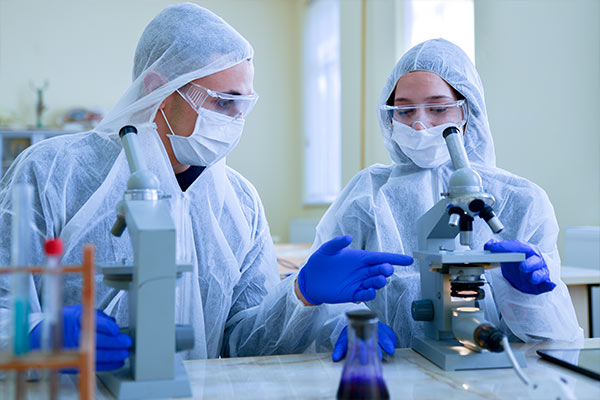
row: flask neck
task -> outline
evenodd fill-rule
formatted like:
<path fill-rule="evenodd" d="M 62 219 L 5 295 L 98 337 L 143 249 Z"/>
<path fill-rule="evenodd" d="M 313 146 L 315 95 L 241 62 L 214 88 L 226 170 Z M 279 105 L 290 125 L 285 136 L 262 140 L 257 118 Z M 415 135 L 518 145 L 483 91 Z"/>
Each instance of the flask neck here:
<path fill-rule="evenodd" d="M 377 324 L 376 320 L 374 321 L 351 321 L 350 326 L 349 338 L 357 339 L 364 341 L 377 338 Z"/>

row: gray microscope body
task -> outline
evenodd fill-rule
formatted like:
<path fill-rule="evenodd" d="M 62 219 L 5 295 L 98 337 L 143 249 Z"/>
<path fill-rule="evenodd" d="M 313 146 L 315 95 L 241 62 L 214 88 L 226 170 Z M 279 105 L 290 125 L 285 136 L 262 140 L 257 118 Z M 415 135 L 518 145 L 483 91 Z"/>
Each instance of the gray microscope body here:
<path fill-rule="evenodd" d="M 498 233 L 504 228 L 491 207 L 495 201 L 494 197 L 483 190 L 481 176 L 471 168 L 462 140 L 462 133 L 457 127 L 449 127 L 443 133 L 455 170 L 450 179 L 448 193 L 442 193 L 443 198 L 422 216 L 417 222 L 419 251 L 413 253 L 418 260 L 420 270 L 422 299 L 412 303 L 412 318 L 417 321 L 424 321 L 425 337 L 413 337 L 412 348 L 444 370 L 454 370 L 511 367 L 510 359 L 501 352 L 503 348 L 501 342 L 503 335 L 498 329 L 484 319 L 484 312 L 479 303 L 484 297 L 485 269 L 499 267 L 501 262 L 519 262 L 525 259 L 524 253 L 494 253 L 471 250 L 473 223 L 476 217 L 484 219 L 494 233 Z M 514 352 L 520 365 L 526 365 L 523 353 Z"/>
<path fill-rule="evenodd" d="M 175 228 L 167 201 L 158 189 L 159 183 L 155 175 L 149 171 L 139 153 L 137 131 L 134 126 L 126 126 L 119 131 L 131 171 L 124 198 L 117 206 L 118 216 L 111 233 L 119 237 L 127 227 L 134 251 L 134 262 L 133 266 L 121 265 L 104 265 L 98 267 L 104 275 L 104 284 L 128 292 L 129 326 L 123 330 L 133 338 L 133 347 L 125 367 L 115 371 L 98 373 L 98 377 L 118 399 L 130 399 L 174 397 L 188 397 L 192 395 L 189 380 L 181 359 L 175 352 L 194 347 L 192 327 L 175 325 L 175 290 L 177 274 L 191 270 L 191 266 L 176 266 L 176 239 Z"/>

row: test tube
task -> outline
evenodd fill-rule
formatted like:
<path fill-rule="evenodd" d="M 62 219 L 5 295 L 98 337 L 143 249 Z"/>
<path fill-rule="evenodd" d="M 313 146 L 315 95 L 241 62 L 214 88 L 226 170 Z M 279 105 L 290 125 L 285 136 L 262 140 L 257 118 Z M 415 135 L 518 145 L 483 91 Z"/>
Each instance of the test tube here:
<path fill-rule="evenodd" d="M 61 264 L 61 258 L 63 250 L 63 245 L 60 238 L 47 240 L 45 244 L 46 262 L 47 273 L 44 274 L 43 279 L 44 280 L 42 297 L 43 301 L 43 313 L 42 340 L 41 347 L 43 351 L 52 351 L 56 352 L 62 350 L 62 281 L 60 272 Z"/>
<path fill-rule="evenodd" d="M 57 352 L 61 351 L 63 344 L 62 293 L 61 258 L 63 252 L 63 244 L 60 238 L 47 240 L 45 243 L 46 265 L 46 272 L 43 277 L 43 294 L 42 292 L 43 316 L 41 347 L 42 351 L 49 352 Z M 58 372 L 54 370 L 49 373 L 49 389 L 50 399 L 57 399 L 59 392 L 59 379 Z"/>
<path fill-rule="evenodd" d="M 16 184 L 12 191 L 12 209 L 13 213 L 11 247 L 11 265 L 16 268 L 28 265 L 28 255 L 31 251 L 31 244 L 33 213 L 32 207 L 33 197 L 33 187 L 28 184 Z M 29 274 L 25 272 L 15 272 L 12 278 L 12 305 L 11 320 L 12 340 L 11 347 L 14 355 L 19 356 L 29 352 Z M 15 398 L 20 399 L 26 397 L 26 388 L 25 384 L 26 372 L 19 371 L 14 374 L 14 382 Z"/>
<path fill-rule="evenodd" d="M 11 263 L 13 267 L 27 266 L 27 256 L 31 251 L 31 242 L 32 231 L 31 227 L 33 214 L 32 210 L 33 192 L 33 187 L 28 184 L 16 184 L 13 189 L 12 194 L 12 205 L 13 211 L 12 230 L 11 253 Z M 28 297 L 29 291 L 29 275 L 25 272 L 13 273 L 13 291 L 12 328 L 13 332 L 12 339 L 12 345 L 13 353 L 18 356 L 29 352 L 29 301 Z"/>

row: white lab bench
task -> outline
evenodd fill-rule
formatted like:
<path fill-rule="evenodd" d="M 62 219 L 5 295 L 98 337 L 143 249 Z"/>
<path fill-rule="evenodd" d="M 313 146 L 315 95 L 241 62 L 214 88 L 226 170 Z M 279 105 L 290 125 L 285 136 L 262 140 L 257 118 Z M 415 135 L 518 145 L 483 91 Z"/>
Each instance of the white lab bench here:
<path fill-rule="evenodd" d="M 335 398 L 344 362 L 332 363 L 330 353 L 321 353 L 200 360 L 186 361 L 184 364 L 191 382 L 193 399 L 331 399 Z M 383 362 L 383 374 L 392 399 L 516 399 L 527 398 L 527 388 L 512 369 L 496 369 L 453 371 L 444 371 L 411 349 L 397 349 L 395 355 Z M 588 377 L 542 360 L 535 353 L 535 349 L 546 348 L 564 349 L 575 345 L 555 342 L 515 343 L 514 348 L 525 351 L 527 366 L 524 371 L 530 379 L 553 378 L 564 378 L 578 399 L 600 399 L 600 382 Z M 60 399 L 76 399 L 76 376 L 62 375 Z M 43 388 L 39 382 L 28 382 L 29 398 L 43 398 Z M 100 400 L 114 398 L 97 379 L 96 398 Z M 584 340 L 584 346 L 590 348 L 600 348 L 600 338 Z M 4 392 L 8 383 L 0 381 L 0 398 Z"/>

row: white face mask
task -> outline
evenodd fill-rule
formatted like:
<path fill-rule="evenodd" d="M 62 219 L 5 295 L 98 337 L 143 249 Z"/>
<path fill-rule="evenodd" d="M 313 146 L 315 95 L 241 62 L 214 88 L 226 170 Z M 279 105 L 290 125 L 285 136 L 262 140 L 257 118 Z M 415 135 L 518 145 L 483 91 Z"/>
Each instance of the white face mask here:
<path fill-rule="evenodd" d="M 172 135 L 167 135 L 170 141 L 175 156 L 178 161 L 183 164 L 209 167 L 223 158 L 235 147 L 240 140 L 244 125 L 244 119 L 237 119 L 233 120 L 229 117 L 206 109 L 200 109 L 193 132 L 190 136 L 181 136 L 174 133 L 162 109 L 160 110 Z"/>
<path fill-rule="evenodd" d="M 416 130 L 409 126 L 392 119 L 392 138 L 398 145 L 403 152 L 417 165 L 422 168 L 434 168 L 443 164 L 450 160 L 450 155 L 445 140 L 442 135 L 443 131 L 448 127 L 457 125 L 453 123 L 448 123 L 432 127 L 422 130 Z"/>

